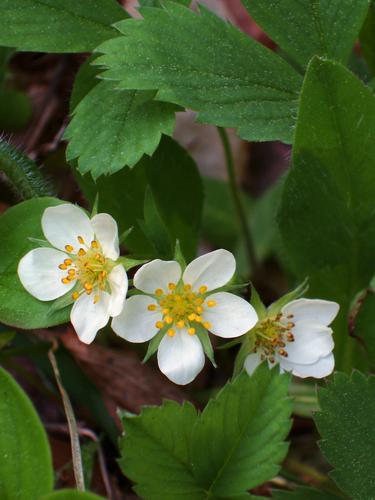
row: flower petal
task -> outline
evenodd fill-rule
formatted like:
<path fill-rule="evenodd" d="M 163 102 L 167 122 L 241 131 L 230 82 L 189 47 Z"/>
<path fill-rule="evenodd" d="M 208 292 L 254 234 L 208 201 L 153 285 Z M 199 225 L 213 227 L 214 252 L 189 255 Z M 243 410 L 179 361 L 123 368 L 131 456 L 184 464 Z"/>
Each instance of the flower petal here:
<path fill-rule="evenodd" d="M 98 331 L 108 323 L 109 317 L 108 309 L 109 301 L 109 294 L 105 292 L 101 292 L 99 301 L 94 304 L 94 296 L 83 293 L 76 301 L 73 306 L 70 317 L 73 326 L 80 340 L 89 345 L 94 339 Z"/>
<path fill-rule="evenodd" d="M 334 320 L 339 310 L 340 305 L 335 302 L 317 299 L 308 299 L 303 298 L 292 301 L 282 308 L 282 313 L 285 317 L 291 314 L 295 317 L 291 320 L 295 323 L 299 321 L 309 321 L 309 322 L 327 326 Z"/>
<path fill-rule="evenodd" d="M 255 353 L 253 353 L 249 354 L 245 360 L 244 367 L 248 374 L 251 376 L 256 369 L 261 363 L 261 359 L 259 351 Z"/>
<path fill-rule="evenodd" d="M 332 336 L 332 329 L 328 327 L 312 323 L 299 321 L 292 330 L 294 337 L 294 342 L 287 342 L 285 349 L 288 354 L 287 362 L 302 364 L 311 364 L 316 362 L 321 358 L 326 356 L 331 353 L 334 347 L 334 342 Z"/>
<path fill-rule="evenodd" d="M 67 254 L 51 248 L 37 248 L 27 253 L 20 261 L 18 267 L 18 273 L 21 283 L 30 294 L 42 301 L 50 301 L 62 296 L 71 290 L 76 283 L 73 281 L 67 284 L 63 284 L 61 280 L 66 276 L 66 271 L 60 270 L 58 266 L 63 263 L 64 259 L 67 258 Z"/>
<path fill-rule="evenodd" d="M 124 307 L 120 315 L 116 316 L 112 321 L 111 327 L 117 335 L 131 342 L 138 343 L 144 342 L 149 340 L 155 336 L 159 329 L 155 325 L 157 321 L 161 321 L 162 317 L 161 311 L 148 311 L 148 305 L 157 305 L 157 302 L 152 298 L 142 295 L 135 295 L 126 300 Z"/>
<path fill-rule="evenodd" d="M 197 291 L 202 286 L 206 286 L 208 290 L 213 290 L 227 284 L 233 276 L 235 271 L 236 265 L 235 259 L 232 253 L 224 249 L 220 249 L 201 256 L 191 262 L 186 268 L 183 275 L 183 279 L 184 283 L 192 285 L 193 290 Z"/>
<path fill-rule="evenodd" d="M 77 253 L 80 245 L 77 239 L 79 235 L 84 239 L 85 243 L 89 245 L 93 238 L 94 234 L 89 218 L 82 209 L 72 204 L 63 204 L 53 207 L 49 207 L 44 211 L 41 222 L 44 235 L 49 242 L 55 247 L 64 251 L 66 245 L 71 245 L 74 250 L 70 253 Z"/>
<path fill-rule="evenodd" d="M 108 277 L 109 282 L 111 290 L 111 295 L 110 295 L 108 312 L 110 316 L 114 317 L 120 314 L 123 308 L 128 288 L 128 279 L 126 271 L 122 265 L 116 265 L 112 270 Z"/>
<path fill-rule="evenodd" d="M 258 322 L 258 317 L 254 308 L 245 300 L 233 294 L 226 292 L 219 292 L 208 296 L 207 300 L 216 302 L 215 307 L 205 308 L 202 315 L 203 319 L 211 324 L 210 331 L 215 335 L 226 338 L 232 338 L 242 335 L 251 329 Z"/>
<path fill-rule="evenodd" d="M 120 253 L 119 249 L 118 228 L 117 224 L 113 217 L 105 213 L 101 213 L 94 216 L 91 220 L 91 225 L 95 234 L 95 237 L 99 242 L 103 250 L 104 255 L 110 259 L 114 260 L 118 259 Z"/>
<path fill-rule="evenodd" d="M 165 261 L 158 259 L 156 259 L 142 266 L 134 275 L 134 286 L 140 290 L 147 293 L 154 293 L 156 289 L 161 289 L 167 292 L 169 283 L 177 283 L 181 276 L 181 268 L 177 261 Z"/>
<path fill-rule="evenodd" d="M 203 349 L 200 341 L 196 335 L 189 335 L 185 329 L 181 329 L 176 332 L 175 336 L 171 337 L 167 335 L 164 336 L 160 343 L 157 356 L 159 367 L 163 374 L 173 382 L 180 385 L 185 385 L 191 382 L 203 368 L 205 361 Z"/>
<path fill-rule="evenodd" d="M 315 363 L 311 364 L 300 364 L 290 363 L 284 358 L 280 360 L 280 365 L 285 371 L 290 372 L 294 375 L 303 378 L 309 377 L 320 378 L 326 377 L 332 373 L 334 369 L 334 357 L 332 353 L 320 359 Z"/>

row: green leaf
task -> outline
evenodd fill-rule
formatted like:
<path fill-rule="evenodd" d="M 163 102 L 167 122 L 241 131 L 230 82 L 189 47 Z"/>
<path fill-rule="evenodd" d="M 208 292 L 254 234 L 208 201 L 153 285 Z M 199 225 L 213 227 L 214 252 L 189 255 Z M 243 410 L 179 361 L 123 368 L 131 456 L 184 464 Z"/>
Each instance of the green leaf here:
<path fill-rule="evenodd" d="M 293 491 L 281 491 L 276 490 L 272 492 L 272 498 L 276 500 L 337 500 L 343 498 L 330 493 L 312 488 L 304 487 L 299 487 Z"/>
<path fill-rule="evenodd" d="M 36 299 L 24 289 L 18 277 L 17 268 L 20 260 L 29 250 L 38 247 L 27 238 L 31 236 L 38 238 L 43 238 L 41 226 L 41 217 L 46 207 L 58 205 L 62 202 L 58 199 L 45 197 L 28 200 L 8 209 L 0 218 L 0 233 L 2 237 L 2 243 L 0 247 L 0 322 L 9 325 L 25 329 L 43 328 L 64 323 L 69 320 L 69 310 L 65 309 L 50 314 L 51 302 L 43 302 Z"/>
<path fill-rule="evenodd" d="M 121 457 L 119 462 L 124 474 L 136 483 L 135 490 L 138 495 L 149 500 L 174 500 L 178 498 L 182 500 L 198 500 L 206 498 L 200 488 L 196 483 L 190 468 L 189 459 L 189 445 L 191 437 L 192 428 L 197 418 L 196 409 L 189 403 L 185 403 L 181 406 L 174 402 L 167 401 L 160 407 L 146 407 L 139 416 L 123 417 L 124 435 L 120 442 Z"/>
<path fill-rule="evenodd" d="M 355 341 L 348 336 L 346 317 L 352 297 L 367 285 L 373 273 L 373 256 L 375 252 L 375 214 L 372 201 L 375 196 L 375 144 L 370 131 L 375 129 L 375 97 L 369 89 L 351 73 L 339 64 L 315 58 L 310 64 L 303 87 L 293 155 L 293 165 L 286 179 L 279 217 L 280 228 L 290 267 L 300 280 L 309 275 L 310 296 L 334 300 L 341 304 L 341 312 L 334 326 L 336 366 L 343 370 L 349 370 L 358 359 Z"/>
<path fill-rule="evenodd" d="M 71 93 L 69 105 L 70 113 L 72 114 L 77 106 L 83 99 L 100 81 L 97 77 L 100 73 L 100 69 L 96 66 L 92 65 L 97 56 L 95 55 L 90 55 L 80 67 L 76 75 L 74 82 L 73 88 Z"/>
<path fill-rule="evenodd" d="M 84 492 L 76 490 L 70 489 L 61 489 L 63 490 L 56 491 L 37 500 L 105 500 L 104 497 L 95 494 L 90 492 Z"/>
<path fill-rule="evenodd" d="M 358 372 L 354 372 L 350 377 L 342 373 L 338 373 L 334 376 L 334 380 L 325 389 L 321 389 L 318 394 L 321 411 L 315 415 L 315 420 L 322 439 L 320 446 L 326 458 L 334 468 L 330 474 L 337 484 L 354 500 L 361 500 L 373 498 L 375 487 L 375 477 L 373 473 L 375 466 L 375 437 L 373 427 L 373 421 L 375 414 L 375 380 L 373 376 L 366 377 Z"/>
<path fill-rule="evenodd" d="M 369 10 L 365 21 L 360 34 L 360 41 L 363 54 L 370 70 L 373 76 L 375 73 L 375 4 L 372 3 Z"/>
<path fill-rule="evenodd" d="M 325 56 L 346 63 L 351 52 L 366 15 L 370 0 L 331 0 L 327 3 L 323 0 L 242 0 L 250 15 L 287 54 L 304 69 L 313 55 Z"/>
<path fill-rule="evenodd" d="M 105 40 L 116 36 L 116 32 L 111 25 L 127 17 L 126 12 L 113 0 L 85 0 L 85 2 L 78 2 L 74 0 L 0 0 L 1 17 L 0 22 L 0 45 L 8 47 L 15 47 L 19 50 L 26 51 L 57 52 L 89 52 Z"/>
<path fill-rule="evenodd" d="M 78 169 L 83 174 L 90 172 L 94 178 L 104 175 L 112 174 L 126 166 L 133 166 L 141 159 L 144 154 L 152 155 L 159 144 L 162 134 L 172 135 L 174 127 L 176 106 L 171 104 L 156 102 L 151 99 L 156 95 L 154 91 L 118 90 L 116 82 L 102 81 L 91 90 L 75 108 L 73 118 L 65 133 L 65 138 L 70 140 L 67 150 L 67 160 L 78 158 Z"/>
<path fill-rule="evenodd" d="M 276 139 L 291 143 L 299 92 L 302 81 L 300 75 L 279 56 L 250 38 L 203 7 L 200 15 L 185 7 L 166 0 L 161 8 L 145 8 L 140 10 L 144 20 L 129 20 L 115 25 L 124 36 L 106 42 L 98 50 L 105 54 L 96 61 L 108 69 L 103 76 L 118 81 L 118 86 L 127 89 L 158 90 L 156 99 L 173 103 L 199 111 L 199 121 L 227 127 L 236 127 L 241 138 L 255 140 L 269 140 Z"/>
<path fill-rule="evenodd" d="M 54 481 L 50 449 L 45 431 L 31 402 L 27 396 L 14 380 L 7 372 L 0 368 L 0 446 L 2 457 L 0 461 L 0 496 L 2 500 L 39 500 L 40 496 L 52 491 Z"/>
<path fill-rule="evenodd" d="M 279 465 L 287 453 L 288 445 L 284 441 L 290 428 L 291 403 L 287 398 L 289 375 L 279 375 L 278 370 L 270 370 L 264 364 L 250 377 L 244 373 L 225 386 L 215 399 L 210 401 L 194 427 L 191 439 L 191 461 L 196 480 L 206 492 L 207 496 L 230 496 L 241 495 L 249 489 L 261 484 L 276 475 L 279 469 Z"/>

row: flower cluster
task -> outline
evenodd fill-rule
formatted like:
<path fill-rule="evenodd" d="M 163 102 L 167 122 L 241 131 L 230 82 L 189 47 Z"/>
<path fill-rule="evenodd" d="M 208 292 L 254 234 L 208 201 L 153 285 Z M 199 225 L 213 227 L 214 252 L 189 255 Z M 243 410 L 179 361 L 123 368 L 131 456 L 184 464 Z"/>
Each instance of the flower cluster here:
<path fill-rule="evenodd" d="M 339 305 L 329 301 L 305 299 L 292 300 L 278 311 L 261 318 L 250 303 L 229 291 L 236 266 L 234 255 L 222 249 L 202 255 L 183 268 L 178 261 L 164 261 L 157 259 L 143 265 L 134 275 L 132 295 L 127 300 L 128 278 L 120 258 L 117 224 L 110 215 L 102 213 L 89 218 L 83 210 L 71 204 L 63 204 L 45 209 L 41 223 L 47 246 L 31 250 L 19 261 L 18 274 L 25 289 L 40 301 L 51 301 L 70 294 L 70 301 L 74 302 L 71 312 L 71 321 L 81 341 L 90 344 L 112 316 L 111 326 L 115 333 L 128 341 L 138 343 L 152 340 L 154 344 L 160 370 L 176 384 L 189 384 L 204 367 L 208 333 L 224 338 L 244 338 L 244 346 L 250 345 L 243 367 L 251 375 L 261 362 L 267 360 L 270 367 L 278 363 L 281 371 L 288 371 L 299 377 L 325 377 L 333 371 L 334 366 L 332 330 L 329 326 L 338 313 Z"/>

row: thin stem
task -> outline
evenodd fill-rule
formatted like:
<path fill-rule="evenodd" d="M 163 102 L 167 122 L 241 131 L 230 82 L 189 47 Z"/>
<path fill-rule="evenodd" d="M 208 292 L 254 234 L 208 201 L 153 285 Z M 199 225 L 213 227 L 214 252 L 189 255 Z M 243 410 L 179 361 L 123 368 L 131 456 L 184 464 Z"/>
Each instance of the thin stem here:
<path fill-rule="evenodd" d="M 79 435 L 73 409 L 68 395 L 62 383 L 62 382 L 57 362 L 54 352 L 57 347 L 57 343 L 55 341 L 48 353 L 48 355 L 56 380 L 62 399 L 65 412 L 68 424 L 71 444 L 73 468 L 77 489 L 81 491 L 85 490 L 84 478 L 81 453 L 79 438 Z"/>
<path fill-rule="evenodd" d="M 228 177 L 230 187 L 235 207 L 242 232 L 247 254 L 249 264 L 252 275 L 257 268 L 258 264 L 253 242 L 246 215 L 246 212 L 240 190 L 237 184 L 232 152 L 227 133 L 225 129 L 221 127 L 217 127 L 222 143 L 225 154 Z"/>

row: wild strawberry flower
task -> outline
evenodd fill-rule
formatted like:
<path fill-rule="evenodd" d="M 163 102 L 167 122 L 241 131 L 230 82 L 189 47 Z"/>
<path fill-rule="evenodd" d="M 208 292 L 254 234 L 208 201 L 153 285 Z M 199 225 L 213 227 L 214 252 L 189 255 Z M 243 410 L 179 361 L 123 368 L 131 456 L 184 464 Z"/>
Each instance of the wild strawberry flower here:
<path fill-rule="evenodd" d="M 41 222 L 43 232 L 45 237 L 54 248 L 44 247 L 31 250 L 19 261 L 18 272 L 21 283 L 30 294 L 42 301 L 51 301 L 70 293 L 74 302 L 70 315 L 71 321 L 81 341 L 85 343 L 92 343 L 99 329 L 105 326 L 110 318 L 119 315 L 123 308 L 128 286 L 128 279 L 124 267 L 116 262 L 119 257 L 118 227 L 115 221 L 109 214 L 99 213 L 90 219 L 83 210 L 73 204 L 62 204 L 54 207 L 49 207 L 44 211 Z"/>
<path fill-rule="evenodd" d="M 278 314 L 272 317 L 268 317 L 260 321 L 251 333 L 255 335 L 255 345 L 252 353 L 248 355 L 245 361 L 245 369 L 251 375 L 262 361 L 267 360 L 270 367 L 278 363 L 282 372 L 290 372 L 294 375 L 303 378 L 308 377 L 321 378 L 329 375 L 334 370 L 334 363 L 332 330 L 329 326 L 335 318 L 339 310 L 339 305 L 334 302 L 323 300 L 301 298 L 290 302 L 284 306 Z"/>
<path fill-rule="evenodd" d="M 153 339 L 161 330 L 164 334 L 160 342 L 157 355 L 160 370 L 174 383 L 182 385 L 190 383 L 203 368 L 205 360 L 203 347 L 197 335 L 198 329 L 203 328 L 220 337 L 231 338 L 242 335 L 254 326 L 258 319 L 254 308 L 244 299 L 225 291 L 215 291 L 228 283 L 234 275 L 236 265 L 234 257 L 230 252 L 220 249 L 199 257 L 191 262 L 183 272 L 178 261 L 154 260 L 142 266 L 134 275 L 134 286 L 144 294 L 129 297 L 121 314 L 112 320 L 112 328 L 121 337 L 131 342 L 143 342 Z"/>

